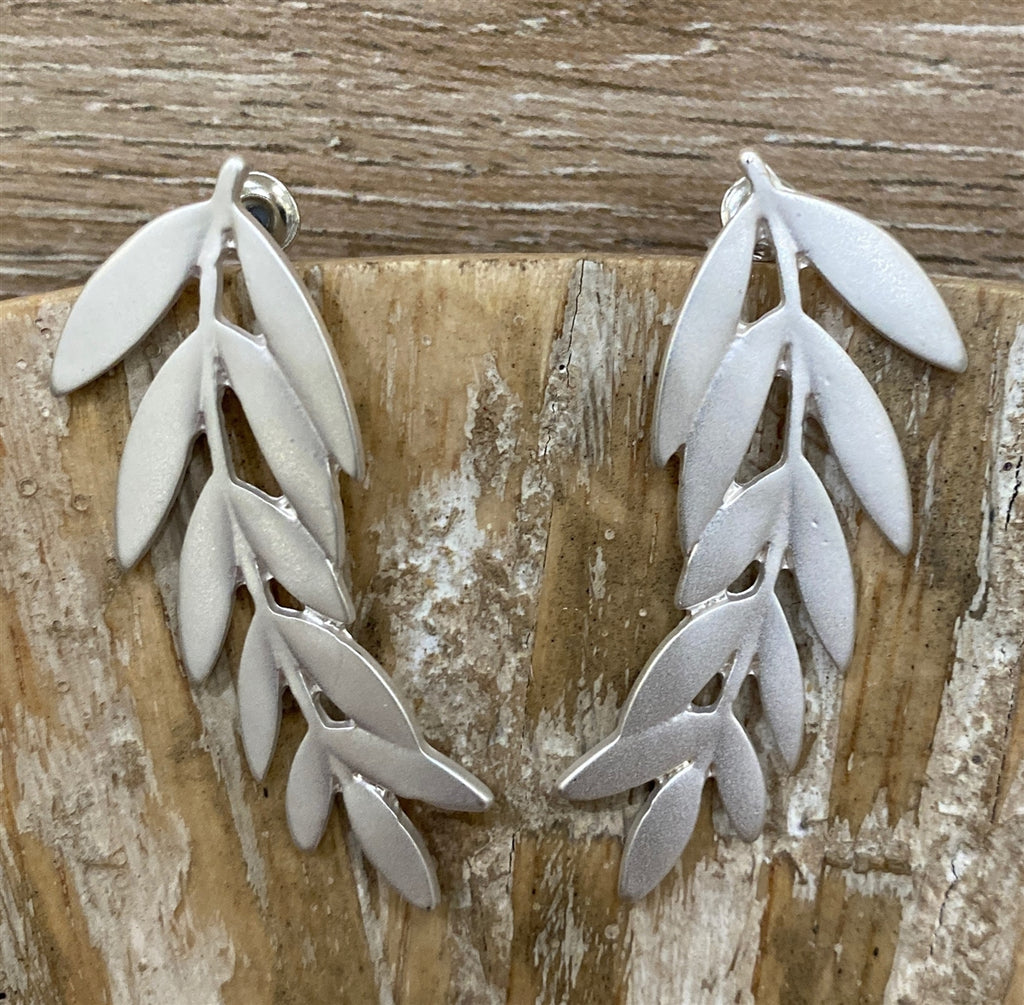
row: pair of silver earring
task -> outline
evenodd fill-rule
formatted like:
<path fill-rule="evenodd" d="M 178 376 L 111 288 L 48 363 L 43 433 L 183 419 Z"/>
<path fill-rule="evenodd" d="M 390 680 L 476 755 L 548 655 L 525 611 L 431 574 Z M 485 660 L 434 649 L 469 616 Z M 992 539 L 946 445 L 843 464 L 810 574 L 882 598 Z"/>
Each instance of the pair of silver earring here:
<path fill-rule="evenodd" d="M 179 565 L 179 641 L 181 657 L 195 685 L 208 676 L 223 646 L 237 586 L 244 585 L 255 606 L 237 672 L 242 742 L 253 775 L 263 778 L 276 745 L 283 689 L 290 690 L 308 725 L 290 768 L 285 801 L 291 837 L 304 850 L 317 846 L 338 793 L 366 858 L 413 904 L 432 908 L 440 899 L 436 872 L 424 840 L 397 803 L 401 796 L 460 811 L 483 811 L 494 799 L 486 785 L 426 742 L 409 708 L 378 663 L 348 632 L 356 612 L 344 571 L 345 545 L 336 473 L 362 479 L 365 461 L 351 397 L 320 315 L 282 251 L 298 231 L 298 209 L 284 186 L 232 156 L 223 166 L 210 200 L 170 211 L 131 237 L 90 279 L 71 312 L 53 360 L 52 389 L 65 395 L 106 372 L 150 332 L 194 277 L 199 281 L 198 323 L 160 369 L 137 409 L 124 448 L 116 492 L 116 550 L 122 566 L 130 568 L 147 552 L 178 495 L 196 439 L 207 438 L 212 470 L 190 514 Z M 734 703 L 748 677 L 756 678 L 761 708 L 781 756 L 794 769 L 803 740 L 804 686 L 793 633 L 775 589 L 781 570 L 791 570 L 815 632 L 840 669 L 851 659 L 855 618 L 854 580 L 845 539 L 825 487 L 804 453 L 805 419 L 813 413 L 860 503 L 892 543 L 904 553 L 911 544 L 911 494 L 898 440 L 871 386 L 839 345 L 802 308 L 799 269 L 809 261 L 857 314 L 899 346 L 938 366 L 960 371 L 967 365 L 963 344 L 940 296 L 911 255 L 864 217 L 786 186 L 754 153 L 742 154 L 743 175 L 723 200 L 724 227 L 693 280 L 663 359 L 653 415 L 653 454 L 660 466 L 682 450 L 679 528 L 686 564 L 675 598 L 685 618 L 654 653 L 634 686 L 613 733 L 569 769 L 557 786 L 570 799 L 595 799 L 653 782 L 653 789 L 628 831 L 620 874 L 620 894 L 633 899 L 651 891 L 672 867 L 691 836 L 707 780 L 711 777 L 737 835 L 751 842 L 763 829 L 767 798 L 762 766 Z M 772 385 L 781 373 L 790 383 L 785 439 L 780 460 L 740 485 L 738 473 Z M 235 393 L 281 493 L 272 497 L 240 477 L 233 464 L 221 402 L 226 387 Z M 775 260 L 782 290 L 779 305 L 751 322 L 742 318 L 752 265 L 757 258 Z M 228 319 L 223 308 L 224 270 L 229 259 L 239 264 L 256 321 L 249 332 Z M 276 581 L 298 601 L 300 609 L 280 606 L 271 587 Z M 751 586 L 730 589 L 751 565 L 756 572 Z"/>

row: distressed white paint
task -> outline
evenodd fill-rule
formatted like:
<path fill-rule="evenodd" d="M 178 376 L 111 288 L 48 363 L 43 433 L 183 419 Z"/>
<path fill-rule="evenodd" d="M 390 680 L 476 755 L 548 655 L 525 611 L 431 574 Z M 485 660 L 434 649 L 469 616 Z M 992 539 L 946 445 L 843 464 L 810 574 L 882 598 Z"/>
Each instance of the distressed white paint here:
<path fill-rule="evenodd" d="M 529 685 L 532 613 L 541 590 L 551 510 L 558 481 L 567 477 L 586 485 L 590 466 L 606 462 L 612 404 L 626 361 L 640 346 L 659 307 L 648 298 L 637 306 L 617 286 L 614 272 L 594 262 L 580 262 L 569 285 L 563 330 L 551 344 L 537 455 L 526 458 L 515 523 L 508 527 L 481 526 L 476 509 L 484 493 L 503 493 L 522 437 L 522 408 L 489 356 L 480 362 L 478 381 L 467 389 L 464 447 L 455 471 L 430 478 L 412 491 L 405 507 L 394 507 L 375 525 L 382 589 L 372 588 L 363 605 L 377 599 L 389 611 L 396 662 L 389 670 L 416 706 L 426 734 L 453 756 L 479 770 L 513 812 L 515 823 L 495 821 L 463 874 L 463 887 L 449 890 L 449 947 L 454 985 L 465 1002 L 503 1002 L 512 932 L 511 888 L 508 874 L 516 832 L 549 829 L 554 819 L 570 824 L 577 839 L 610 832 L 622 836 L 622 814 L 615 811 L 594 813 L 550 797 L 556 777 L 580 746 L 560 717 L 543 713 L 534 734 L 523 733 L 515 690 Z M 611 704 L 592 695 L 581 699 L 575 721 L 587 724 L 615 717 Z M 362 901 L 370 946 L 382 946 L 386 916 L 370 912 Z M 562 942 L 547 947 L 545 960 L 537 961 L 547 981 L 549 966 L 562 967 L 570 949 Z M 489 978 L 479 957 L 477 930 L 484 917 L 492 960 Z M 477 414 L 484 404 L 497 434 L 476 435 Z M 603 594 L 603 555 L 596 556 L 593 567 L 596 601 Z M 509 571 L 506 583 L 483 580 L 480 571 L 496 565 Z M 400 411 L 389 386 L 382 406 Z M 522 610 L 523 623 L 510 623 L 507 611 Z M 496 686 L 500 697 L 496 709 L 490 696 Z M 381 982 L 382 1002 L 391 991 Z M 562 977 L 576 979 L 571 965 Z M 562 921 L 571 922 L 571 905 Z M 657 354 L 648 352 L 648 367 Z"/>
<path fill-rule="evenodd" d="M 135 1005 L 173 1001 L 219 1002 L 221 987 L 234 973 L 234 949 L 222 922 L 196 919 L 185 895 L 190 862 L 188 831 L 179 816 L 164 806 L 129 688 L 124 681 L 130 670 L 128 654 L 118 650 L 105 623 L 83 622 L 82 594 L 97 587 L 94 574 L 84 571 L 78 540 L 72 545 L 64 536 L 62 524 L 90 501 L 79 499 L 61 466 L 60 440 L 67 435 L 68 404 L 53 399 L 48 388 L 50 347 L 42 338 L 24 349 L 33 354 L 10 376 L 6 405 L 13 428 L 46 427 L 47 435 L 32 438 L 43 456 L 8 455 L 2 474 L 4 498 L 33 507 L 23 472 L 44 470 L 66 500 L 66 507 L 35 506 L 30 520 L 9 517 L 3 543 L 2 586 L 14 596 L 18 619 L 32 642 L 34 663 L 45 679 L 38 683 L 53 690 L 52 715 L 42 719 L 20 704 L 5 727 L 13 752 L 17 791 L 11 793 L 16 827 L 53 851 L 87 925 L 91 942 L 104 960 L 112 1005 Z M 39 328 L 58 332 L 66 319 L 65 297 L 55 311 L 41 303 Z M 29 956 L 21 972 L 26 980 L 33 961 Z"/>
<path fill-rule="evenodd" d="M 1021 576 L 1019 540 L 1024 530 L 1024 494 L 1020 493 L 1024 453 L 1024 324 L 1020 324 L 1012 338 L 1003 385 L 994 384 L 988 412 L 994 417 L 977 565 L 980 583 L 972 605 L 959 621 L 954 669 L 945 690 L 917 822 L 909 841 L 914 881 L 913 896 L 906 899 L 886 1001 L 895 1005 L 942 997 L 943 990 L 966 978 L 978 988 L 978 1000 L 1002 1000 L 1024 922 L 1024 857 L 1024 761 L 1010 774 L 1006 760 L 1016 678 L 1024 653 L 1024 580 Z M 993 784 L 1000 800 L 991 819 L 979 813 Z M 998 923 L 989 914 L 995 889 L 1011 894 L 1000 898 Z"/>
<path fill-rule="evenodd" d="M 498 373 L 493 357 L 482 362 L 479 384 L 467 388 L 465 446 L 458 468 L 446 476 L 430 478 L 411 492 L 405 507 L 394 507 L 372 528 L 378 543 L 381 588 L 375 587 L 359 601 L 364 614 L 374 600 L 382 602 L 391 620 L 395 663 L 387 668 L 403 692 L 413 701 L 426 736 L 458 761 L 480 772 L 488 744 L 507 749 L 513 736 L 513 708 L 508 700 L 500 701 L 496 722 L 492 716 L 491 687 L 507 698 L 523 658 L 504 627 L 478 598 L 488 589 L 480 582 L 480 570 L 490 556 L 511 562 L 514 557 L 502 553 L 503 542 L 478 525 L 476 507 L 481 494 L 481 472 L 489 482 L 495 466 L 507 469 L 507 454 L 514 449 L 520 404 Z M 448 888 L 449 948 L 456 985 L 474 1002 L 499 1002 L 498 991 L 486 978 L 477 948 L 476 930 L 482 910 L 493 939 L 505 939 L 506 947 L 511 938 L 511 904 L 508 885 L 500 878 L 509 861 L 513 830 L 506 826 L 488 833 L 487 840 L 468 861 L 459 886 Z M 386 897 L 372 898 L 360 876 L 360 904 L 379 989 L 381 1005 L 391 1002 L 393 973 L 384 960 L 388 914 Z M 472 433 L 481 398 L 499 414 L 497 443 L 482 444 Z M 399 409 L 389 388 L 384 407 Z"/>
<path fill-rule="evenodd" d="M 613 267 L 585 261 L 573 275 L 562 331 L 550 349 L 537 455 L 522 458 L 524 411 L 491 357 L 483 358 L 466 394 L 462 449 L 453 470 L 416 486 L 406 507 L 391 507 L 376 524 L 381 571 L 361 609 L 377 599 L 387 612 L 396 658 L 390 670 L 416 706 L 428 737 L 491 783 L 508 814 L 478 831 L 480 842 L 445 881 L 452 981 L 466 1003 L 504 1002 L 512 928 L 510 874 L 516 833 L 539 834 L 561 827 L 572 842 L 619 839 L 634 810 L 581 807 L 547 796 L 564 764 L 614 726 L 618 708 L 605 681 L 588 682 L 573 707 L 542 712 L 534 730 L 524 733 L 519 715 L 530 679 L 531 614 L 543 579 L 549 520 L 558 482 L 587 489 L 597 465 L 607 463 L 611 411 L 628 353 L 652 375 L 659 351 L 642 334 L 675 309 L 620 289 Z M 815 641 L 801 654 L 808 681 L 807 730 L 815 737 L 796 775 L 790 777 L 768 756 L 771 805 L 767 836 L 750 846 L 724 835 L 715 853 L 630 910 L 626 930 L 603 935 L 630 947 L 627 999 L 637 1005 L 651 1001 L 749 1001 L 764 903 L 757 897 L 757 874 L 768 855 L 788 854 L 796 865 L 795 897 L 815 897 L 823 860 L 839 863 L 847 890 L 896 898 L 905 906 L 889 1001 L 918 1001 L 921 988 L 941 990 L 962 966 L 974 972 L 1006 973 L 1020 908 L 1005 897 L 1007 922 L 994 941 L 980 943 L 977 901 L 1021 867 L 1009 854 L 1021 845 L 1021 775 L 1004 779 L 1002 810 L 990 832 L 976 819 L 984 788 L 999 769 L 1014 661 L 1020 659 L 1019 613 L 1024 601 L 1011 587 L 1009 534 L 1020 534 L 1019 469 L 1002 470 L 1022 454 L 1024 339 L 1018 331 L 1004 387 L 994 387 L 990 411 L 1002 419 L 990 465 L 985 510 L 995 510 L 978 551 L 979 591 L 959 630 L 959 655 L 947 691 L 919 819 L 888 820 L 884 790 L 857 831 L 827 815 L 837 740 L 841 677 Z M 230 945 L 218 927 L 184 938 L 190 917 L 178 886 L 160 864 L 144 886 L 147 902 L 121 904 L 125 912 L 141 911 L 141 933 L 119 932 L 95 903 L 89 925 L 108 925 L 101 951 L 119 973 L 140 942 L 160 941 L 157 963 L 187 942 L 197 1001 L 217 1001 L 219 983 L 231 974 Z M 220 670 L 197 698 L 207 743 L 225 785 L 252 887 L 261 895 L 261 864 L 245 799 L 250 780 L 238 753 L 231 677 Z M 544 996 L 577 983 L 591 934 L 572 895 L 555 903 L 531 952 Z M 381 1005 L 395 1001 L 402 950 L 387 892 L 349 844 L 358 894 Z M 578 556 L 590 573 L 591 607 L 585 617 L 581 680 L 608 594 L 604 544 Z M 480 501 L 501 493 L 524 459 L 519 510 L 509 528 L 481 524 Z M 157 856 L 186 876 L 189 861 L 180 820 L 151 837 L 152 805 L 139 840 L 154 841 Z M 65 828 L 34 810 L 27 822 L 66 855 L 82 854 Z M 122 741 L 109 762 L 133 736 L 129 696 L 108 687 L 103 699 L 126 714 L 106 732 Z M 168 546 L 155 563 L 171 618 L 177 548 Z M 128 648 L 93 653 L 93 677 L 128 663 Z M 40 374 L 34 372 L 34 421 L 55 422 Z M 53 741 L 40 723 L 20 723 L 18 750 Z M 928 388 L 914 396 L 906 429 L 915 434 L 928 405 Z M 558 859 L 548 862 L 541 883 L 555 891 L 564 880 Z M 20 773 L 35 787 L 52 783 L 28 757 Z M 635 631 L 645 614 L 638 596 L 636 609 L 622 611 L 623 632 Z M 402 418 L 392 383 L 379 406 Z M 508 571 L 507 581 L 491 581 L 481 573 L 491 562 Z M 498 430 L 497 440 L 479 433 L 484 408 Z M 645 401 L 632 402 L 628 424 L 643 425 Z M 103 882 L 104 871 L 82 865 L 82 881 Z M 135 358 L 132 387 L 149 379 Z M 429 829 L 425 836 L 440 859 L 446 852 Z M 151 920 L 153 911 L 172 920 L 166 930 Z M 88 704 L 82 691 L 71 691 L 76 709 Z M 976 751 L 985 759 L 976 769 L 965 766 Z M 930 473 L 919 492 L 929 504 Z M 507 612 L 522 611 L 522 622 L 509 623 Z M 395 307 L 394 326 L 410 325 Z M 502 701 L 487 698 L 496 680 Z M 480 929 L 488 932 L 486 954 L 481 951 Z M 129 798 L 117 810 L 138 812 Z M 59 546 L 59 527 L 46 534 Z M 56 649 L 47 665 L 60 666 Z"/>
<path fill-rule="evenodd" d="M 26 996 L 30 989 L 52 988 L 54 984 L 51 970 L 35 931 L 32 905 L 24 912 L 15 895 L 15 889 L 22 886 L 19 866 L 11 842 L 11 836 L 5 828 L 0 827 L 0 987 Z M 0 744 L 0 775 L 4 770 L 5 749 Z"/>

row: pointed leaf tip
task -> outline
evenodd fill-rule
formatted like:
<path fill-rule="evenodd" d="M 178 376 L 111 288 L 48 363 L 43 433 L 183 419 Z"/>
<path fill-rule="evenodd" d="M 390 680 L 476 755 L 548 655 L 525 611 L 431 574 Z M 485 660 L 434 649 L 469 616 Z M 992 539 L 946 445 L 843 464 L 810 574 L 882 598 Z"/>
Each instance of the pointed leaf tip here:
<path fill-rule="evenodd" d="M 690 840 L 699 813 L 707 769 L 701 765 L 690 764 L 657 785 L 631 826 L 625 842 L 619 880 L 619 894 L 625 899 L 636 900 L 646 895 L 670 872 Z"/>
<path fill-rule="evenodd" d="M 311 851 L 318 845 L 323 835 L 331 809 L 334 793 L 334 781 L 328 757 L 323 747 L 319 744 L 312 725 L 296 751 L 289 774 L 286 792 L 286 812 L 289 828 L 296 846 L 305 851 Z"/>
<path fill-rule="evenodd" d="M 132 568 L 148 549 L 178 494 L 193 447 L 201 427 L 200 388 L 203 360 L 202 340 L 193 334 L 177 347 L 159 371 L 144 395 L 131 424 L 123 452 L 118 477 L 115 514 L 117 556 L 124 569 Z"/>
<path fill-rule="evenodd" d="M 297 395 L 332 458 L 354 479 L 361 480 L 365 472 L 363 448 L 357 419 L 341 369 L 321 316 L 290 262 L 271 239 L 246 211 L 237 206 L 233 210 L 233 223 L 239 259 L 257 320 L 278 365 Z"/>
<path fill-rule="evenodd" d="M 816 323 L 807 318 L 800 331 L 800 345 L 810 362 L 811 390 L 832 451 L 861 504 L 882 532 L 905 555 L 912 545 L 912 507 L 910 486 L 900 444 L 886 412 L 867 379 L 840 346 Z"/>
<path fill-rule="evenodd" d="M 440 892 L 434 863 L 419 832 L 402 810 L 392 795 L 356 775 L 343 780 L 342 795 L 351 826 L 366 857 L 398 892 L 411 903 L 424 909 L 432 909 L 439 903 Z"/>
<path fill-rule="evenodd" d="M 231 522 L 224 499 L 216 482 L 209 481 L 200 494 L 188 525 L 179 560 L 179 619 L 182 656 L 191 678 L 198 683 L 205 679 L 213 667 L 223 645 L 233 605 L 237 571 Z"/>
<path fill-rule="evenodd" d="M 606 755 L 613 751 L 619 735 L 617 731 L 573 762 L 556 783 L 556 789 L 563 796 L 571 800 L 586 800 L 600 797 L 595 792 L 599 793 L 608 787 L 599 784 L 595 787 L 595 774 L 600 771 Z M 614 787 L 617 783 L 613 782 L 611 792 L 620 790 Z"/>
<path fill-rule="evenodd" d="M 209 203 L 202 203 L 178 208 L 154 219 L 123 243 L 93 274 L 76 300 L 57 345 L 50 376 L 51 388 L 56 395 L 63 395 L 85 385 L 111 368 L 142 340 L 172 306 L 195 267 L 209 221 Z"/>
<path fill-rule="evenodd" d="M 930 363 L 960 373 L 968 365 L 965 347 L 950 313 L 934 284 L 911 254 L 888 233 L 863 216 L 825 200 L 795 192 L 779 192 L 777 202 L 778 210 L 801 250 L 811 260 L 832 288 L 873 328 L 909 352 Z"/>
<path fill-rule="evenodd" d="M 758 221 L 758 207 L 749 199 L 722 230 L 701 264 L 688 292 L 665 352 L 656 392 L 652 426 L 652 453 L 656 464 L 663 467 L 687 440 L 702 400 L 714 375 L 736 336 L 750 275 Z"/>
<path fill-rule="evenodd" d="M 237 690 L 243 746 L 250 769 L 258 781 L 264 778 L 275 748 L 281 713 L 281 680 L 269 634 L 273 630 L 265 614 L 258 610 L 249 627 L 239 665 Z"/>

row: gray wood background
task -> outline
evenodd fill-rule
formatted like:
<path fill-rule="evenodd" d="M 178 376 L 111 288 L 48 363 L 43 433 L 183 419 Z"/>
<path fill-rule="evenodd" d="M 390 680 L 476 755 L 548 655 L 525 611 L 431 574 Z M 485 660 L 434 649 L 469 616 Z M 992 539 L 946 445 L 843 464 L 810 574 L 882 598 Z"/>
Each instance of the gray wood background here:
<path fill-rule="evenodd" d="M 205 193 L 225 152 L 238 150 L 288 183 L 300 199 L 307 225 L 295 252 L 308 258 L 487 251 L 627 251 L 700 253 L 718 230 L 717 207 L 742 145 L 754 145 L 794 184 L 838 200 L 890 226 L 932 273 L 1009 278 L 1024 276 L 1024 17 L 1019 0 L 800 2 L 495 2 L 267 2 L 206 3 L 9 0 L 3 4 L 2 172 L 3 222 L 0 295 L 20 295 L 76 284 L 133 230 L 156 213 Z"/>

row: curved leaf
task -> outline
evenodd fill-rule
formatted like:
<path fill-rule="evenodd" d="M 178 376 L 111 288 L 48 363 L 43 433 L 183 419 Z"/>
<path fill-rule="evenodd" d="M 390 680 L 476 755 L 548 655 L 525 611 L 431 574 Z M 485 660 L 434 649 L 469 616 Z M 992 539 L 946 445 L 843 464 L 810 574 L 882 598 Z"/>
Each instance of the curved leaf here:
<path fill-rule="evenodd" d="M 803 458 L 794 458 L 793 509 L 790 524 L 790 548 L 794 573 L 802 599 L 817 633 L 840 669 L 849 663 L 854 648 L 856 599 L 854 579 L 847 544 L 828 495 L 811 466 Z"/>
<path fill-rule="evenodd" d="M 340 366 L 319 314 L 307 291 L 288 260 L 262 228 L 254 222 L 248 212 L 236 206 L 233 210 L 233 225 L 238 255 L 249 295 L 258 323 L 284 375 L 295 390 L 332 457 L 353 478 L 361 480 L 365 470 L 359 428 Z"/>
<path fill-rule="evenodd" d="M 335 705 L 360 727 L 380 735 L 389 741 L 413 749 L 419 748 L 419 734 L 409 711 L 377 662 L 345 633 L 298 615 L 274 612 L 271 616 L 271 623 L 296 660 Z"/>
<path fill-rule="evenodd" d="M 323 835 L 331 807 L 334 791 L 334 782 L 327 753 L 317 742 L 311 729 L 302 740 L 292 762 L 286 789 L 286 813 L 290 831 L 297 846 L 304 850 L 309 851 L 316 847 Z"/>
<path fill-rule="evenodd" d="M 419 832 L 397 804 L 397 800 L 357 776 L 343 780 L 342 794 L 351 825 L 365 855 L 399 893 L 416 906 L 429 909 L 437 905 L 440 893 L 434 864 Z"/>
<path fill-rule="evenodd" d="M 789 501 L 789 473 L 787 467 L 780 466 L 764 473 L 718 510 L 705 529 L 689 557 L 677 590 L 676 603 L 679 607 L 690 608 L 726 590 L 758 556 L 765 544 L 774 539 L 785 525 Z"/>
<path fill-rule="evenodd" d="M 477 812 L 488 808 L 494 800 L 490 790 L 469 772 L 424 742 L 414 748 L 402 746 L 357 726 L 347 725 L 325 726 L 321 734 L 322 742 L 352 770 L 401 796 L 420 800 L 441 808 L 458 811 Z"/>
<path fill-rule="evenodd" d="M 493 798 L 488 788 L 465 769 L 424 743 L 403 702 L 375 660 L 344 633 L 327 625 L 319 625 L 299 616 L 275 612 L 272 622 L 297 662 L 354 725 L 334 725 L 324 721 L 318 738 L 352 769 L 402 796 L 420 799 L 445 808 L 476 811 L 487 808 Z"/>
<path fill-rule="evenodd" d="M 122 456 L 118 477 L 115 524 L 118 560 L 124 568 L 131 568 L 148 549 L 178 494 L 194 442 L 202 427 L 200 396 L 203 365 L 203 338 L 193 334 L 177 347 L 158 372 L 142 399 L 131 424 Z"/>
<path fill-rule="evenodd" d="M 163 317 L 180 293 L 196 265 L 210 218 L 208 202 L 175 209 L 149 222 L 116 250 L 91 277 L 75 302 L 58 344 L 51 372 L 51 384 L 54 394 L 63 395 L 93 380 L 123 358 Z"/>
<path fill-rule="evenodd" d="M 703 261 L 690 287 L 666 350 L 656 393 L 652 427 L 652 447 L 655 463 L 661 466 L 687 441 L 698 409 L 710 382 L 737 333 L 750 274 L 758 224 L 758 207 L 750 198 L 722 230 Z"/>
<path fill-rule="evenodd" d="M 625 841 L 619 879 L 619 893 L 622 898 L 638 899 L 650 892 L 668 873 L 678 860 L 690 838 L 698 816 L 707 770 L 703 765 L 690 764 L 678 771 L 656 787 L 632 824 Z"/>
<path fill-rule="evenodd" d="M 766 608 L 759 596 L 722 602 L 699 612 L 669 635 L 656 650 L 636 682 L 620 714 L 619 725 L 611 735 L 576 761 L 557 784 L 560 791 L 571 798 L 600 798 L 659 777 L 687 761 L 697 761 L 714 749 L 720 717 L 709 710 L 692 711 L 691 702 L 714 675 L 727 669 L 744 640 L 759 635 Z"/>
<path fill-rule="evenodd" d="M 212 479 L 204 487 L 192 513 L 181 551 L 179 570 L 179 616 L 182 657 L 193 681 L 201 682 L 211 670 L 223 644 L 232 608 L 237 575 L 232 526 L 219 484 Z"/>
<path fill-rule="evenodd" d="M 888 417 L 870 384 L 850 358 L 824 330 L 808 319 L 800 333 L 800 348 L 807 356 L 811 370 L 811 390 L 832 450 L 862 505 L 889 540 L 903 553 L 908 552 L 912 542 L 912 521 L 910 488 L 900 446 Z"/>
<path fill-rule="evenodd" d="M 729 664 L 743 640 L 757 634 L 764 608 L 758 596 L 720 603 L 699 612 L 666 637 L 652 655 L 633 688 L 620 715 L 621 730 L 626 736 L 639 734 L 683 712 L 709 681 Z"/>
<path fill-rule="evenodd" d="M 235 484 L 232 489 L 231 502 L 238 525 L 261 565 L 296 598 L 305 605 L 330 618 L 348 624 L 355 619 L 354 605 L 348 590 L 324 552 L 294 514 L 282 508 L 254 489 Z"/>
<path fill-rule="evenodd" d="M 747 734 L 730 711 L 718 716 L 722 719 L 712 769 L 723 804 L 736 831 L 744 841 L 754 841 L 764 826 L 767 796 L 763 774 L 755 751 Z"/>
<path fill-rule="evenodd" d="M 243 745 L 251 771 L 258 780 L 263 780 L 275 747 L 281 714 L 281 679 L 268 635 L 265 615 L 259 607 L 250 624 L 240 661 L 237 689 Z"/>
<path fill-rule="evenodd" d="M 729 350 L 714 376 L 698 411 L 688 438 L 683 464 L 681 494 L 687 550 L 693 546 L 721 504 L 750 445 L 787 342 L 787 315 L 777 309 L 756 322 Z"/>
<path fill-rule="evenodd" d="M 936 365 L 961 373 L 967 366 L 965 348 L 946 305 L 928 276 L 907 250 L 874 223 L 851 211 L 813 196 L 777 190 L 773 202 L 802 252 L 810 259 L 837 293 L 874 328 L 908 351 Z"/>
<path fill-rule="evenodd" d="M 766 718 L 781 754 L 791 771 L 795 767 L 802 747 L 805 698 L 804 687 L 798 653 L 785 615 L 777 599 L 772 595 L 758 645 L 759 665 L 757 674 L 761 702 Z"/>
<path fill-rule="evenodd" d="M 283 492 L 303 523 L 332 562 L 337 562 L 339 554 L 339 524 L 336 511 L 336 485 L 324 445 L 302 405 L 269 351 L 239 329 L 221 325 L 219 329 L 218 348 L 227 372 L 228 382 L 237 394 L 255 438 Z"/>
<path fill-rule="evenodd" d="M 556 784 L 559 792 L 571 799 L 593 799 L 602 798 L 659 778 L 685 763 L 705 760 L 715 747 L 722 717 L 710 711 L 685 711 L 639 734 L 625 735 L 620 728 L 574 763 Z"/>

